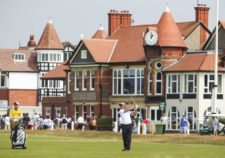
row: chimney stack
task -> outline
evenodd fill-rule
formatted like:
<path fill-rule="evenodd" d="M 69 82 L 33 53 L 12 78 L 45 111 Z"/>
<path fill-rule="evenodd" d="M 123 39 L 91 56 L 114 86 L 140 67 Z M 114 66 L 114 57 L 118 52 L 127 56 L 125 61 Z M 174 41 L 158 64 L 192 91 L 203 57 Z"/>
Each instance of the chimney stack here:
<path fill-rule="evenodd" d="M 116 10 L 110 10 L 110 12 L 108 14 L 108 33 L 110 37 L 114 31 L 115 32 L 120 26 L 130 26 L 132 21 L 131 18 L 132 14 L 130 14 L 128 10 L 124 10 L 120 12 L 119 12 Z"/>
<path fill-rule="evenodd" d="M 208 19 L 209 7 L 206 6 L 206 4 L 198 4 L 196 8 L 195 6 L 196 20 L 196 22 L 202 22 L 207 28 L 208 26 Z M 200 42 L 202 46 L 206 41 L 207 37 L 207 36 L 206 32 L 201 26 L 200 33 Z"/>
<path fill-rule="evenodd" d="M 201 22 L 206 26 L 208 27 L 208 19 L 209 7 L 206 6 L 206 4 L 198 4 L 196 8 L 195 6 L 196 20 L 196 22 Z"/>
<path fill-rule="evenodd" d="M 36 47 L 36 42 L 34 38 L 34 35 L 30 35 L 30 40 L 29 40 L 27 45 L 29 46 L 27 47 Z"/>

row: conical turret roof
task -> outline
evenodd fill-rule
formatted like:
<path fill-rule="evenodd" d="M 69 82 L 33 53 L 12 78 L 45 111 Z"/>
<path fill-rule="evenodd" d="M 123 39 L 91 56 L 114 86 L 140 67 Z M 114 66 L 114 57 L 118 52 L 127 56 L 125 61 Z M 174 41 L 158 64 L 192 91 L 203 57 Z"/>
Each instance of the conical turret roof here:
<path fill-rule="evenodd" d="M 56 31 L 54 25 L 53 25 L 51 20 L 49 20 L 45 28 L 38 44 L 36 48 L 37 49 L 63 49 L 63 46 L 60 41 Z"/>
<path fill-rule="evenodd" d="M 183 39 L 180 31 L 168 7 L 167 7 L 163 14 L 162 15 L 158 23 L 158 25 L 157 30 L 159 39 L 158 40 L 158 44 L 162 47 L 183 47 L 185 48 L 186 46 Z"/>
<path fill-rule="evenodd" d="M 102 25 L 100 25 L 100 27 L 92 37 L 94 39 L 104 39 L 108 36 Z"/>

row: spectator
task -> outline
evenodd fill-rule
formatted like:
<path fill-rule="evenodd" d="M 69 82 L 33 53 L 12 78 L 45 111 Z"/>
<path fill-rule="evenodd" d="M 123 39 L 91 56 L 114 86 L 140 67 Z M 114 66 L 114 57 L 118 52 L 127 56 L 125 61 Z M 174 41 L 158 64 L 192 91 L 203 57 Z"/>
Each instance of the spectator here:
<path fill-rule="evenodd" d="M 166 129 L 166 126 L 168 119 L 165 112 L 164 114 L 163 112 L 163 114 L 160 120 L 161 120 L 162 126 L 163 124 L 163 129 L 162 133 L 164 134 Z"/>
<path fill-rule="evenodd" d="M 36 130 L 37 129 L 39 125 L 39 120 L 38 122 L 39 118 L 39 116 L 36 112 L 32 117 L 33 124 L 33 128 Z"/>
<path fill-rule="evenodd" d="M 95 130 L 96 128 L 96 121 L 95 117 L 91 119 L 90 126 L 90 130 Z"/>
<path fill-rule="evenodd" d="M 82 130 L 84 123 L 84 118 L 81 116 L 79 116 L 77 120 L 78 126 L 77 125 L 77 130 Z"/>
<path fill-rule="evenodd" d="M 183 117 L 181 120 L 181 125 L 180 123 L 181 127 L 181 132 L 186 135 L 187 133 L 188 128 L 187 130 L 188 127 L 188 121 L 185 116 L 184 114 Z"/>
<path fill-rule="evenodd" d="M 62 130 L 63 129 L 67 129 L 67 124 L 68 122 L 65 114 L 64 113 L 62 118 L 61 125 Z"/>
<path fill-rule="evenodd" d="M 217 135 L 217 133 L 219 122 L 217 118 L 216 117 L 212 117 L 212 121 L 213 133 L 215 135 Z"/>
<path fill-rule="evenodd" d="M 10 130 L 10 118 L 8 114 L 6 114 L 4 118 L 5 129 L 4 127 L 5 130 Z"/>

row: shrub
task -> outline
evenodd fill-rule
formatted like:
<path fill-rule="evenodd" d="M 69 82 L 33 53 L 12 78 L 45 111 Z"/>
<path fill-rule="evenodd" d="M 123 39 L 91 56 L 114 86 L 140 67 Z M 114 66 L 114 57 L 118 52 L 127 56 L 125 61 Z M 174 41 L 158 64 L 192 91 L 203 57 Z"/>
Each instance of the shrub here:
<path fill-rule="evenodd" d="M 222 122 L 220 123 L 225 124 L 225 118 L 219 118 L 219 122 Z"/>
<path fill-rule="evenodd" d="M 106 117 L 102 116 L 102 117 L 97 119 L 97 130 L 102 131 L 112 131 L 112 125 L 113 127 L 112 122 L 113 122 L 112 118 L 108 117 Z"/>

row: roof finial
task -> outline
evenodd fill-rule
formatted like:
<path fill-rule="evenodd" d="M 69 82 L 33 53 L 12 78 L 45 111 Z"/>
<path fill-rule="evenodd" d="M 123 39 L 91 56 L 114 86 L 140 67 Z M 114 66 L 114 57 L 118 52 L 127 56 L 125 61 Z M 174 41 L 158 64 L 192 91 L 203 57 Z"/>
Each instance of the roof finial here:
<path fill-rule="evenodd" d="M 170 12 L 170 10 L 167 2 L 166 4 L 166 8 L 165 12 Z"/>
<path fill-rule="evenodd" d="M 102 24 L 100 22 L 100 26 L 98 30 L 104 30 L 104 28 Z"/>
<path fill-rule="evenodd" d="M 48 23 L 52 24 L 53 22 L 52 23 L 52 18 L 50 16 L 48 19 Z"/>

